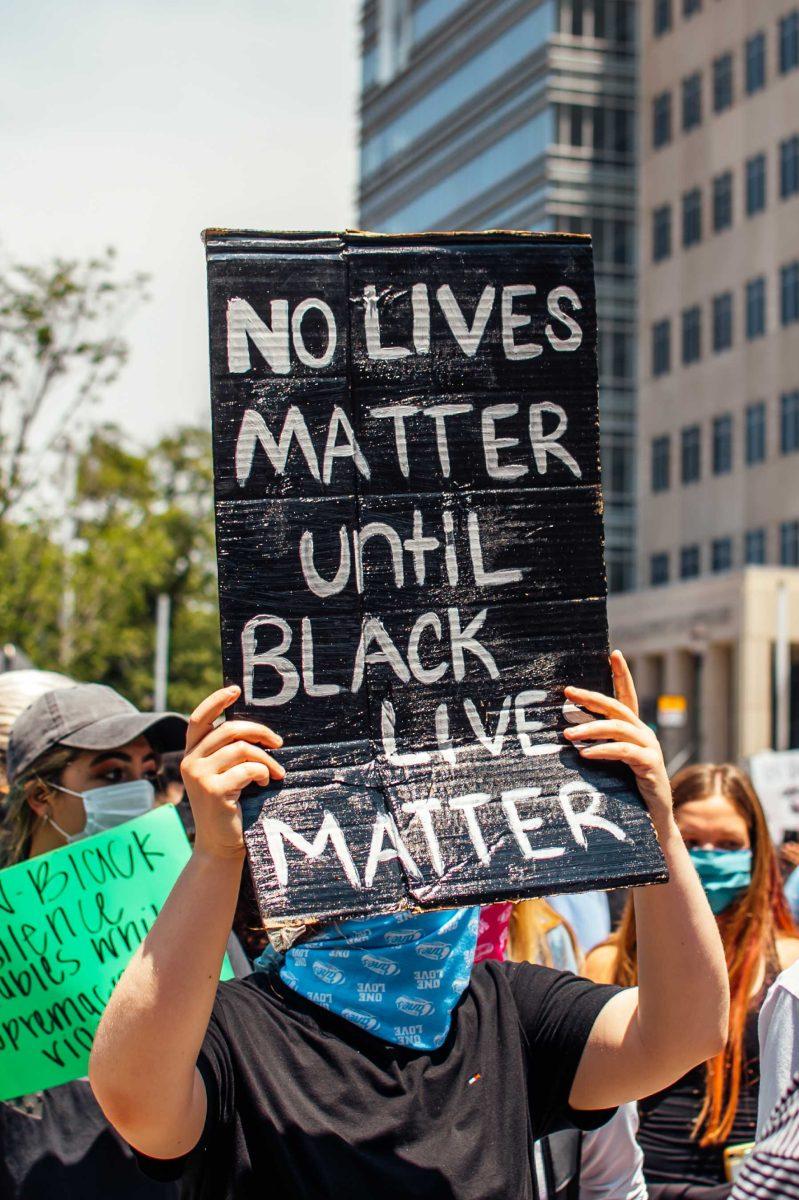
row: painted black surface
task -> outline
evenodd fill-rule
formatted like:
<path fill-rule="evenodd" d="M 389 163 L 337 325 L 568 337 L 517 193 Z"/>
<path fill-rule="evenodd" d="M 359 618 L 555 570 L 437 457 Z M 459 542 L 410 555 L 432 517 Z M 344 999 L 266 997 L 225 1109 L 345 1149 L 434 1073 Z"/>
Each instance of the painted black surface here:
<path fill-rule="evenodd" d="M 590 244 L 585 238 L 554 235 L 435 235 L 382 239 L 372 235 L 213 233 L 207 235 L 218 557 L 224 678 L 245 688 L 236 713 L 266 722 L 284 734 L 287 781 L 245 803 L 249 861 L 265 918 L 277 920 L 461 903 L 662 880 L 664 862 L 637 792 L 624 769 L 588 769 L 564 740 L 563 688 L 568 682 L 609 689 L 598 431 L 595 304 Z M 228 332 L 230 304 L 254 334 Z"/>

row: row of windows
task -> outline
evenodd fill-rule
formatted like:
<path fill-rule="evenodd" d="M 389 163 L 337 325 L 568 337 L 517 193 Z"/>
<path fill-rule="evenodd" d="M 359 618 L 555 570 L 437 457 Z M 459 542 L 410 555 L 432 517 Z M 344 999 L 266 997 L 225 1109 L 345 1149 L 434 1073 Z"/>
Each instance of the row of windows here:
<path fill-rule="evenodd" d="M 746 531 L 743 538 L 742 555 L 744 565 L 765 565 L 768 561 L 768 532 L 766 528 L 760 527 Z M 783 521 L 779 527 L 779 563 L 783 566 L 799 566 L 799 520 Z M 735 566 L 735 549 L 733 537 L 726 536 L 713 539 L 710 545 L 710 568 L 715 574 L 730 570 Z M 699 544 L 688 544 L 680 548 L 678 562 L 679 578 L 685 580 L 699 576 L 702 568 L 702 549 Z M 671 576 L 671 557 L 669 553 L 661 552 L 650 556 L 650 586 L 661 586 L 669 583 Z"/>
<path fill-rule="evenodd" d="M 744 166 L 744 182 L 743 205 L 747 218 L 764 211 L 767 203 L 767 155 L 762 152 L 747 159 Z M 711 227 L 713 233 L 721 233 L 734 224 L 734 173 L 728 169 L 713 178 L 711 182 Z M 701 188 L 695 187 L 683 193 L 681 200 L 681 245 L 687 249 L 701 242 L 703 237 L 703 201 Z M 779 196 L 784 200 L 799 194 L 799 133 L 781 141 L 779 145 Z M 674 242 L 672 206 L 669 202 L 652 210 L 652 258 L 656 263 L 671 257 Z"/>
<path fill-rule="evenodd" d="M 767 34 L 762 30 L 751 36 L 744 44 L 743 59 L 743 81 L 745 94 L 751 95 L 764 88 L 767 81 Z M 731 107 L 735 98 L 735 64 L 732 52 L 727 52 L 715 58 L 712 63 L 711 98 L 713 113 L 720 113 Z M 695 71 L 683 78 L 680 89 L 680 115 L 682 131 L 688 132 L 701 124 L 703 118 L 704 92 L 702 71 Z M 782 74 L 799 67 L 799 10 L 795 10 L 780 20 L 778 67 Z M 672 142 L 674 122 L 674 104 L 672 92 L 668 90 L 655 96 L 652 101 L 652 144 L 655 150 Z"/>
<path fill-rule="evenodd" d="M 559 0 L 558 11 L 558 28 L 560 32 L 579 37 L 589 36 L 614 42 L 620 46 L 631 46 L 635 39 L 635 13 L 633 0 Z"/>
<path fill-rule="evenodd" d="M 673 7 L 672 0 L 654 0 L 653 11 L 653 28 L 655 36 L 659 37 L 671 30 L 673 22 Z M 702 10 L 702 0 L 682 0 L 682 13 L 685 18 L 689 18 Z"/>
<path fill-rule="evenodd" d="M 768 453 L 767 424 L 767 407 L 765 401 L 757 401 L 747 406 L 744 416 L 744 462 L 748 467 L 765 462 Z M 732 414 L 726 413 L 713 418 L 711 430 L 711 469 L 713 475 L 723 475 L 732 471 L 734 463 L 734 423 Z M 680 482 L 687 485 L 698 482 L 702 475 L 702 427 L 696 423 L 682 428 L 679 439 L 680 469 Z M 799 452 L 799 390 L 781 395 L 780 408 L 779 450 L 784 455 Z M 670 435 L 661 435 L 651 440 L 651 489 L 653 493 L 665 492 L 670 488 L 672 480 L 672 440 Z"/>
<path fill-rule="evenodd" d="M 757 276 L 744 284 L 744 334 L 749 342 L 766 335 L 768 323 L 768 290 L 766 276 Z M 729 350 L 734 344 L 734 295 L 730 290 L 713 297 L 711 301 L 711 349 L 714 354 Z M 697 304 L 682 310 L 680 324 L 680 345 L 682 366 L 687 366 L 700 361 L 703 352 L 702 307 Z M 799 260 L 783 266 L 780 270 L 779 316 L 781 325 L 786 327 L 799 322 Z M 672 318 L 662 318 L 652 324 L 651 349 L 651 371 L 654 378 L 669 374 L 672 368 Z"/>
<path fill-rule="evenodd" d="M 616 154 L 633 154 L 635 147 L 635 117 L 632 109 L 598 105 L 594 106 L 571 103 L 556 103 L 554 107 L 556 140 L 559 144 L 589 148 L 597 155 L 606 150 Z"/>

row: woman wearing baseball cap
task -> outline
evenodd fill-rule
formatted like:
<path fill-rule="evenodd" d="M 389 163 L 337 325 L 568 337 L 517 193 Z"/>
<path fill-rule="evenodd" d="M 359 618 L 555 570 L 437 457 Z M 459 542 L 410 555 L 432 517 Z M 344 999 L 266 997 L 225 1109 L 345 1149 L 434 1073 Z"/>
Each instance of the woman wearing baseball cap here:
<path fill-rule="evenodd" d="M 142 713 L 110 687 L 96 684 L 83 684 L 46 693 L 29 706 L 13 724 L 7 751 L 7 772 L 10 788 L 5 825 L 5 866 L 44 853 L 143 814 L 154 805 L 161 753 L 182 749 L 187 721 L 176 713 Z"/>
<path fill-rule="evenodd" d="M 161 754 L 184 746 L 187 721 L 176 713 L 143 713 L 110 688 L 95 684 L 80 684 L 44 693 L 19 715 L 10 732 L 6 763 L 10 789 L 4 810 L 3 865 L 11 865 L 112 827 L 146 813 L 154 805 Z M 129 1149 L 110 1127 L 94 1099 L 88 1081 L 80 1080 L 0 1104 L 0 1195 L 11 1200 L 51 1200 L 53 1195 L 76 1200 L 177 1200 L 177 1186 L 149 1180 L 138 1168 Z"/>

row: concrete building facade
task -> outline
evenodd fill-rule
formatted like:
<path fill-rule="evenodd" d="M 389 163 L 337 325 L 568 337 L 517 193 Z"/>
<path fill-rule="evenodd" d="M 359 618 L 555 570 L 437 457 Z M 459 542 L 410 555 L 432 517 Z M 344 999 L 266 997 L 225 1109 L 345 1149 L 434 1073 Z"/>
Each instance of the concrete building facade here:
<path fill-rule="evenodd" d="M 688 725 L 674 738 L 684 752 L 703 758 L 736 758 L 777 744 L 799 746 L 799 60 L 799 8 L 788 0 L 647 0 L 642 4 L 640 46 L 641 102 L 639 218 L 639 351 L 638 594 L 612 599 L 610 620 L 616 640 L 633 660 L 645 703 L 666 691 L 688 697 Z M 787 677 L 775 673 L 775 647 L 789 641 Z M 787 717 L 778 722 L 777 693 L 787 700 Z M 780 635 L 777 612 L 788 622 L 786 639 Z"/>
<path fill-rule="evenodd" d="M 600 391 L 608 576 L 612 591 L 631 589 L 635 578 L 635 264 L 636 240 L 635 113 L 636 105 L 635 0 L 365 0 L 362 9 L 362 73 L 359 220 L 361 227 L 385 232 L 497 228 L 552 229 L 591 233 L 594 239 L 600 336 Z"/>

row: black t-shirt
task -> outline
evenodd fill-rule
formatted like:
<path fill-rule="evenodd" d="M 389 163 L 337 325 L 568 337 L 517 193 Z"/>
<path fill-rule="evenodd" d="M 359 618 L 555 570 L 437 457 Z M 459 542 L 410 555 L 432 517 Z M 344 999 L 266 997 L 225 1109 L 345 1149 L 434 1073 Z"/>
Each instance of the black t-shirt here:
<path fill-rule="evenodd" d="M 177 1200 L 180 1191 L 176 1183 L 159 1183 L 143 1174 L 129 1148 L 109 1125 L 92 1094 L 88 1081 L 81 1080 L 44 1091 L 16 1101 L 0 1103 L 0 1200 L 127 1200 Z"/>
<path fill-rule="evenodd" d="M 186 1159 L 170 1162 L 142 1161 L 146 1169 L 163 1178 L 184 1172 L 184 1196 L 197 1200 L 318 1200 L 321 1196 L 345 1200 L 529 1200 L 533 1195 L 529 1154 L 531 1139 L 564 1127 L 595 1128 L 609 1118 L 609 1112 L 578 1113 L 569 1108 L 568 1098 L 581 1054 L 598 1013 L 617 990 L 537 965 L 487 962 L 474 968 L 469 987 L 455 1010 L 447 1042 L 433 1053 L 391 1046 L 298 996 L 269 973 L 221 984 L 198 1064 L 208 1092 L 208 1117 L 200 1143 Z"/>

